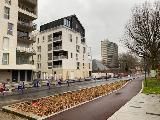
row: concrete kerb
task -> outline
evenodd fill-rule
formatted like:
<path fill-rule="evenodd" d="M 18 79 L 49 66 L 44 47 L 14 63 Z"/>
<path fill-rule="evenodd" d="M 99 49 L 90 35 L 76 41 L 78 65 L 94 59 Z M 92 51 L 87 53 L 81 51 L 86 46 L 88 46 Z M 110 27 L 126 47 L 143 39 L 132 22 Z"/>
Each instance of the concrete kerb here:
<path fill-rule="evenodd" d="M 19 116 L 32 120 L 44 120 L 55 115 L 59 114 L 68 110 L 79 106 L 84 104 L 98 99 L 111 94 L 118 91 L 119 90 L 126 86 L 131 80 L 128 80 L 124 85 L 116 90 L 114 90 L 106 94 L 92 99 L 93 100 L 86 101 L 71 107 L 58 112 L 52 114 L 44 117 L 38 116 L 34 114 L 30 113 L 28 113 L 16 110 L 16 109 L 10 107 L 11 105 L 6 106 L 2 107 L 2 109 L 3 111 L 18 115 Z M 88 87 L 89 88 L 84 88 L 76 90 L 64 92 L 65 93 L 57 94 L 56 94 L 52 96 L 60 95 L 68 93 L 72 93 L 73 92 L 82 90 L 92 88 L 94 87 Z M 26 101 L 22 101 L 24 102 L 19 102 L 21 103 L 28 102 Z M 105 85 L 107 84 L 103 84 L 101 85 L 97 85 L 100 86 Z M 45 96 L 47 97 L 43 97 L 41 98 L 46 98 L 50 96 Z M 32 100 L 36 100 L 38 99 L 34 99 Z M 95 87 L 97 86 L 93 86 Z M 39 99 L 41 99 L 40 97 Z"/>
<path fill-rule="evenodd" d="M 144 84 L 143 80 L 142 82 L 142 87 L 138 94 L 131 99 L 133 99 L 135 97 L 139 94 L 143 92 Z M 126 105 L 126 104 L 120 108 L 117 112 Z M 108 118 L 108 119 L 112 117 L 116 112 L 113 114 L 113 115 Z M 128 102 L 129 102 L 129 101 L 128 100 Z"/>

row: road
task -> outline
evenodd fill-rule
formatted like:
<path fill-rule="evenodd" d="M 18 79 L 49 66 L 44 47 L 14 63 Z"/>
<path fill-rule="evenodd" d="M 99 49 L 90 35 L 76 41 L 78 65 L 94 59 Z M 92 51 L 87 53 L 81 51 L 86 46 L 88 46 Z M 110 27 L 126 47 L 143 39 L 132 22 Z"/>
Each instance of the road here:
<path fill-rule="evenodd" d="M 115 93 L 113 93 L 109 95 L 98 99 L 88 103 L 82 105 L 64 112 L 61 113 L 51 117 L 45 120 L 106 120 L 118 110 L 125 104 L 140 91 L 142 86 L 142 82 L 143 78 L 139 78 L 134 80 L 133 80 L 126 86 Z"/>
<path fill-rule="evenodd" d="M 38 98 L 52 95 L 62 93 L 64 92 L 76 90 L 84 88 L 91 87 L 103 84 L 110 83 L 121 80 L 122 79 L 109 79 L 108 81 L 104 80 L 100 80 L 94 81 L 95 80 L 90 81 L 80 82 L 70 84 L 69 88 L 67 85 L 60 86 L 62 87 L 58 86 L 59 87 L 52 86 L 52 89 L 48 90 L 47 87 L 39 88 L 35 88 L 27 90 L 25 90 L 23 94 L 19 93 L 17 93 L 17 92 L 10 95 L 8 95 L 4 96 L 0 95 L 0 109 L 3 106 L 18 102 L 23 101 L 34 99 Z"/>

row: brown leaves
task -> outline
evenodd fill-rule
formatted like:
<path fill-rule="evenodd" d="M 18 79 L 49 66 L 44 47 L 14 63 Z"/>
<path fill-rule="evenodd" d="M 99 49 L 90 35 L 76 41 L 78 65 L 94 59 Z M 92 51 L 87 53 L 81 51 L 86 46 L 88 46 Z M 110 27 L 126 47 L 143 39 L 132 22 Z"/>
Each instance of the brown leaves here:
<path fill-rule="evenodd" d="M 109 84 L 84 89 L 72 92 L 66 93 L 59 95 L 51 96 L 44 98 L 37 99 L 30 102 L 23 102 L 11 105 L 10 107 L 16 109 L 16 110 L 35 114 L 39 116 L 47 116 L 54 113 L 67 109 L 84 102 L 89 101 L 97 97 L 102 96 L 110 92 L 119 88 L 127 82 L 125 81 L 122 81 L 118 82 L 112 83 L 108 85 Z"/>

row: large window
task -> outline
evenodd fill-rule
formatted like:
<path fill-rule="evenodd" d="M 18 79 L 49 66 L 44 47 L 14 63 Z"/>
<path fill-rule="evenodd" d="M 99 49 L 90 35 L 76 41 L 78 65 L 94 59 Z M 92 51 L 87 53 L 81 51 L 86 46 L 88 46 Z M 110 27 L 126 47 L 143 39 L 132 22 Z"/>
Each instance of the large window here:
<path fill-rule="evenodd" d="M 38 58 L 39 63 L 41 60 L 41 55 L 40 54 L 37 56 Z"/>
<path fill-rule="evenodd" d="M 5 19 L 9 19 L 10 17 L 10 8 L 9 8 L 5 6 L 4 9 L 4 17 Z"/>
<path fill-rule="evenodd" d="M 13 35 L 13 24 L 12 23 L 8 23 L 8 29 L 7 34 L 12 35 Z"/>
<path fill-rule="evenodd" d="M 49 35 L 48 36 L 48 42 L 52 41 L 52 34 L 51 34 Z"/>
<path fill-rule="evenodd" d="M 8 65 L 9 63 L 9 53 L 3 53 L 2 64 L 4 65 Z"/>
<path fill-rule="evenodd" d="M 52 69 L 52 62 L 48 62 L 48 69 Z"/>
<path fill-rule="evenodd" d="M 52 53 L 48 53 L 48 60 L 52 60 Z"/>
<path fill-rule="evenodd" d="M 3 39 L 3 50 L 9 50 L 9 38 L 5 37 Z"/>
<path fill-rule="evenodd" d="M 51 51 L 52 49 L 52 44 L 48 44 L 48 51 Z"/>

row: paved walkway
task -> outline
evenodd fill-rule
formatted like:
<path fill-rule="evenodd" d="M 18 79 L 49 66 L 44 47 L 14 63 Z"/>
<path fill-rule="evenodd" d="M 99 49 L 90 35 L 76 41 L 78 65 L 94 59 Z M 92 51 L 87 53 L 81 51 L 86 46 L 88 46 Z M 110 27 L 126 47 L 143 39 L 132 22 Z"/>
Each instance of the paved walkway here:
<path fill-rule="evenodd" d="M 126 86 L 115 93 L 108 95 L 84 104 L 66 111 L 51 117 L 45 120 L 105 120 L 115 113 L 118 110 L 131 99 L 140 91 L 142 86 L 142 82 L 143 78 L 139 78 L 132 81 Z M 121 120 L 123 120 L 122 118 Z M 130 120 L 129 118 L 128 120 Z"/>
<path fill-rule="evenodd" d="M 160 95 L 146 95 L 142 93 L 140 93 L 136 96 L 124 106 L 112 116 L 107 120 L 160 120 Z"/>

